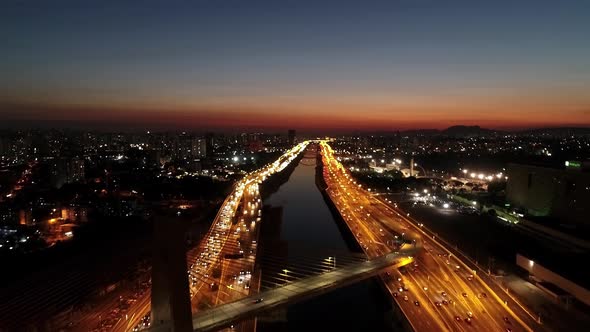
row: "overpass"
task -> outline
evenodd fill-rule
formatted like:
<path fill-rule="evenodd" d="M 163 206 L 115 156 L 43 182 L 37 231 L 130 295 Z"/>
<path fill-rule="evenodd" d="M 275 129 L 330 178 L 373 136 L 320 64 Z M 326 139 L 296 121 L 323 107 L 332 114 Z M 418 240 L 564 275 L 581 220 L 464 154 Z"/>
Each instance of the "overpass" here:
<path fill-rule="evenodd" d="M 413 262 L 413 257 L 422 248 L 421 244 L 411 245 L 406 244 L 400 250 L 372 259 L 338 268 L 328 272 L 288 283 L 283 286 L 245 297 L 239 300 L 215 307 L 195 314 L 192 319 L 193 331 L 207 331 L 218 330 L 266 311 L 319 295 L 369 278 L 378 274 L 388 267 L 397 268 Z M 149 329 L 150 332 L 161 332 L 174 331 L 172 324 L 164 324 Z"/>

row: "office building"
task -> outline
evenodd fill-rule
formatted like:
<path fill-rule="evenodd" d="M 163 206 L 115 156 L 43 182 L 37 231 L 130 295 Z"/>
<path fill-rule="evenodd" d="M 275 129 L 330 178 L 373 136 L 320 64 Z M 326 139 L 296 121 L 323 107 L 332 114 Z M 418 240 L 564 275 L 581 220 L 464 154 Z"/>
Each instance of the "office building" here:
<path fill-rule="evenodd" d="M 565 168 L 553 168 L 529 165 L 510 164 L 508 168 L 507 199 L 514 207 L 523 208 L 528 215 L 547 217 L 558 219 L 560 223 L 579 224 L 590 224 L 585 211 L 590 204 L 590 174 L 585 168 L 583 163 L 572 161 L 568 161 Z"/>

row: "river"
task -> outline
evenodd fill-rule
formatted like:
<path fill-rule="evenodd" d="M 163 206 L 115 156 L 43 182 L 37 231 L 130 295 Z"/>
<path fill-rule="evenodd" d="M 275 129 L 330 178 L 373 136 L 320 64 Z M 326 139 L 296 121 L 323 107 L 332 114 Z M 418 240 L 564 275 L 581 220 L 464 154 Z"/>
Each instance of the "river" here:
<path fill-rule="evenodd" d="M 279 228 L 276 224 L 274 233 L 281 239 L 272 239 L 279 242 L 286 259 L 302 254 L 308 255 L 316 249 L 318 254 L 326 249 L 333 249 L 342 252 L 351 252 L 337 225 L 337 221 L 326 204 L 315 182 L 316 163 L 315 156 L 316 146 L 310 144 L 304 157 L 295 168 L 288 181 L 263 201 L 266 208 L 272 207 L 283 211 L 273 220 L 265 220 L 265 222 L 281 223 Z M 306 301 L 294 304 L 282 311 L 270 315 L 276 322 L 271 322 L 269 317 L 259 319 L 258 331 L 297 331 L 327 327 L 332 331 L 391 331 L 391 303 L 374 278 L 366 281 L 331 292 Z"/>

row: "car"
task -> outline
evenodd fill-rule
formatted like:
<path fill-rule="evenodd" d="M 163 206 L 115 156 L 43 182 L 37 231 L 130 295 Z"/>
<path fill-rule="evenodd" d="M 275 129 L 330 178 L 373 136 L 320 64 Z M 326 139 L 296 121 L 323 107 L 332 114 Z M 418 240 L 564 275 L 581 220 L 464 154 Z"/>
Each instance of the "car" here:
<path fill-rule="evenodd" d="M 470 312 L 467 312 L 467 316 L 470 318 L 474 317 L 473 316 L 472 312 L 468 311 Z"/>
<path fill-rule="evenodd" d="M 454 317 L 457 322 L 461 322 L 461 318 L 458 316 L 456 316 Z"/>
<path fill-rule="evenodd" d="M 483 298 L 487 298 L 487 294 L 484 292 L 482 292 L 481 295 Z"/>
<path fill-rule="evenodd" d="M 404 291 L 404 290 L 401 286 L 398 290 L 400 293 Z"/>
<path fill-rule="evenodd" d="M 511 323 L 508 317 L 504 316 L 503 319 L 507 324 L 511 324 Z"/>
<path fill-rule="evenodd" d="M 442 304 L 447 305 L 450 303 L 446 300 L 444 300 L 443 299 Z"/>
<path fill-rule="evenodd" d="M 467 298 L 468 297 L 467 293 L 463 292 L 462 295 L 463 297 Z"/>
<path fill-rule="evenodd" d="M 467 316 L 464 320 L 466 323 L 471 324 L 472 319 L 468 317 Z"/>
<path fill-rule="evenodd" d="M 435 304 L 437 307 L 441 307 L 442 305 L 443 304 L 439 301 L 436 301 Z"/>
<path fill-rule="evenodd" d="M 447 293 L 443 291 L 442 293 L 441 291 L 441 295 L 444 297 L 448 296 L 447 295 Z"/>
<path fill-rule="evenodd" d="M 506 328 L 506 332 L 512 332 L 512 329 L 510 328 Z"/>
<path fill-rule="evenodd" d="M 429 290 L 428 289 L 428 287 L 424 286 L 423 289 L 425 291 Z"/>
<path fill-rule="evenodd" d="M 406 295 L 403 297 L 404 301 L 408 301 L 409 300 L 407 295 Z"/>
<path fill-rule="evenodd" d="M 398 297 L 398 293 L 396 292 L 394 292 L 393 295 L 394 297 Z"/>
<path fill-rule="evenodd" d="M 259 298 L 257 299 L 252 303 L 257 304 L 258 304 L 264 301 L 264 300 L 263 298 Z"/>
<path fill-rule="evenodd" d="M 419 301 L 414 301 L 414 305 L 416 306 L 420 306 L 420 305 Z"/>

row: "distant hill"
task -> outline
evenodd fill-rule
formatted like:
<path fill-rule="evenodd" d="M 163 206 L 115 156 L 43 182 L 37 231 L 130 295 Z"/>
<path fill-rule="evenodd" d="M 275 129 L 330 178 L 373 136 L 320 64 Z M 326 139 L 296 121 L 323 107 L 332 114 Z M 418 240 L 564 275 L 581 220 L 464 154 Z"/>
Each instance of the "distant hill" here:
<path fill-rule="evenodd" d="M 437 135 L 453 137 L 483 137 L 510 133 L 520 135 L 537 135 L 560 136 L 569 136 L 573 135 L 577 136 L 586 135 L 590 135 L 590 127 L 562 127 L 529 129 L 516 131 L 509 131 L 483 128 L 476 125 L 472 126 L 460 125 L 456 125 L 443 130 L 428 129 L 403 131 L 404 134 L 412 136 L 435 136 Z"/>
<path fill-rule="evenodd" d="M 575 136 L 584 135 L 590 135 L 590 128 L 586 127 L 557 127 L 553 128 L 541 128 L 524 130 L 519 133 L 526 134 L 533 134 L 540 135 L 544 134 L 554 136 L 564 136 L 577 135 Z"/>
<path fill-rule="evenodd" d="M 401 132 L 405 135 L 412 136 L 433 136 L 438 135 L 440 134 L 440 130 L 434 129 L 417 129 L 413 130 L 408 130 Z"/>
<path fill-rule="evenodd" d="M 481 136 L 487 136 L 498 133 L 500 131 L 483 128 L 479 126 L 475 126 L 455 125 L 457 126 L 452 126 L 440 132 L 441 135 L 458 137 Z"/>
<path fill-rule="evenodd" d="M 436 136 L 459 137 L 482 137 L 507 134 L 526 135 L 546 135 L 553 136 L 590 135 L 590 127 L 565 127 L 541 128 L 518 130 L 502 130 L 483 128 L 476 125 L 471 126 L 463 125 L 455 125 L 442 130 L 434 129 L 416 129 L 392 132 L 388 131 L 371 132 L 370 134 L 388 136 L 394 134 L 394 135 L 413 136 Z"/>
<path fill-rule="evenodd" d="M 483 128 L 479 126 L 474 126 L 456 125 L 443 130 L 431 129 L 425 129 L 409 130 L 401 132 L 405 135 L 412 136 L 445 136 L 460 137 L 483 136 L 488 136 L 493 134 L 500 133 L 500 131 Z"/>

